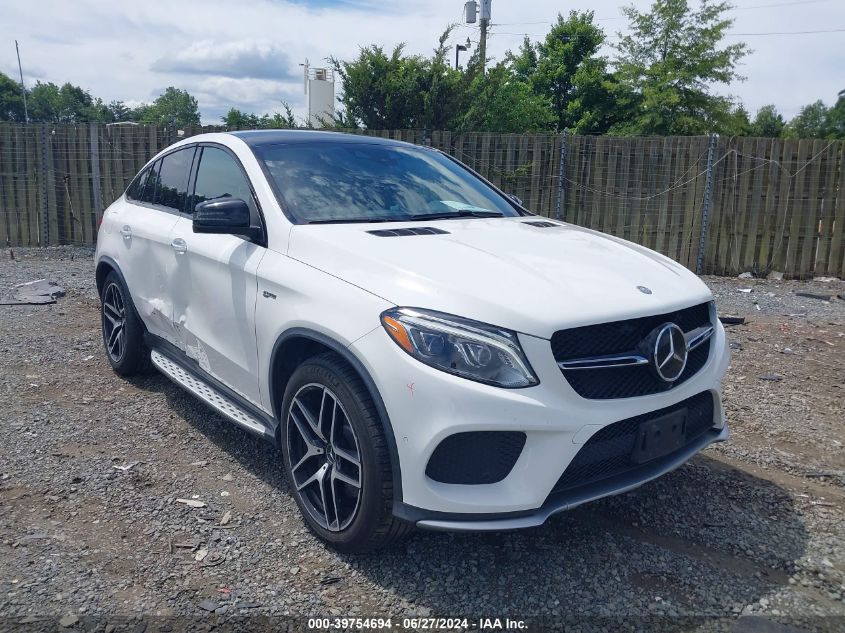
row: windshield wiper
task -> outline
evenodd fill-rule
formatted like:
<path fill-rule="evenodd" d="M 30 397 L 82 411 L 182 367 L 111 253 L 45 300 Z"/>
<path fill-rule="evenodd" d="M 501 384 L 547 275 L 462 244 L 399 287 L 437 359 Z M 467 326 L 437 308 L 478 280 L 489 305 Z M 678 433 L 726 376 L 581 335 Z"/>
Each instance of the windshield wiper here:
<path fill-rule="evenodd" d="M 461 209 L 450 212 L 441 212 L 415 215 L 411 216 L 411 220 L 434 220 L 460 218 L 481 218 L 504 217 L 503 213 L 495 211 Z"/>
<path fill-rule="evenodd" d="M 377 217 L 375 218 L 344 218 L 320 219 L 310 220 L 305 223 L 309 224 L 324 224 L 347 223 L 374 223 L 407 221 L 409 217 Z"/>

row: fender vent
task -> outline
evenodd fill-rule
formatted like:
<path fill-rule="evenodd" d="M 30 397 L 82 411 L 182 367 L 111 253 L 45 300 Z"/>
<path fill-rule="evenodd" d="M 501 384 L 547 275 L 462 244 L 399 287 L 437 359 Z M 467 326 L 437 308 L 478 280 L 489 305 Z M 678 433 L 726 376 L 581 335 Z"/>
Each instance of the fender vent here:
<path fill-rule="evenodd" d="M 381 237 L 394 237 L 403 236 L 424 235 L 447 234 L 450 232 L 434 227 L 411 227 L 409 228 L 386 229 L 366 231 L 370 234 Z"/>
<path fill-rule="evenodd" d="M 544 221 L 527 221 L 522 223 L 524 224 L 540 228 L 549 228 L 562 226 L 562 225 L 555 223 Z"/>

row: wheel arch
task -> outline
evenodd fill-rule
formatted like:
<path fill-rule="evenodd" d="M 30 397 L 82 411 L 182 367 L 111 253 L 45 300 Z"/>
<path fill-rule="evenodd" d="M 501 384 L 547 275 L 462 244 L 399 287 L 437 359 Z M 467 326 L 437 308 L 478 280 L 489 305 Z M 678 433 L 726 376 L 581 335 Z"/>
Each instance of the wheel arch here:
<path fill-rule="evenodd" d="M 116 261 L 107 256 L 104 256 L 97 262 L 95 276 L 98 295 L 102 295 L 103 287 L 106 278 L 111 272 L 115 272 L 120 279 L 124 286 L 128 289 L 128 286 L 124 277 Z"/>
<path fill-rule="evenodd" d="M 296 367 L 309 358 L 322 352 L 330 351 L 335 353 L 351 366 L 364 383 L 375 406 L 387 441 L 392 473 L 394 502 L 402 502 L 402 487 L 401 472 L 395 435 L 383 400 L 373 379 L 364 365 L 349 348 L 326 334 L 306 328 L 296 327 L 285 331 L 277 338 L 270 356 L 269 394 L 272 411 L 277 420 L 281 421 L 282 412 L 281 408 L 286 386 Z M 280 430 L 282 425 L 278 423 L 276 431 L 276 441 L 281 446 Z"/>

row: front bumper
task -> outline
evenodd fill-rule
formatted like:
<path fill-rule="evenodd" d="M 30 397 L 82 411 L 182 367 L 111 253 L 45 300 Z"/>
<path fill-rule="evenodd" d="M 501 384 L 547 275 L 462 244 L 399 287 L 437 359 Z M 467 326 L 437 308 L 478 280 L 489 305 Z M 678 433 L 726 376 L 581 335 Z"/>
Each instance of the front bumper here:
<path fill-rule="evenodd" d="M 498 531 L 527 528 L 542 525 L 550 516 L 598 499 L 630 491 L 679 467 L 699 451 L 713 443 L 727 440 L 730 434 L 728 426 L 724 425 L 721 429 L 713 429 L 687 446 L 682 450 L 663 459 L 651 462 L 636 471 L 600 481 L 574 491 L 551 495 L 541 507 L 534 511 L 512 515 L 491 516 L 480 519 L 471 515 L 441 515 L 403 508 L 409 518 L 420 528 L 443 531 L 462 531 L 467 532 Z"/>
<path fill-rule="evenodd" d="M 723 328 L 719 324 L 712 338 L 710 359 L 696 375 L 670 391 L 635 398 L 608 400 L 588 400 L 575 393 L 562 375 L 554 359 L 548 340 L 520 334 L 521 344 L 541 383 L 525 389 L 504 389 L 470 381 L 433 369 L 406 355 L 379 327 L 349 346 L 370 373 L 383 400 L 393 428 L 401 474 L 401 497 L 395 501 L 394 514 L 429 529 L 458 530 L 498 530 L 540 525 L 551 515 L 591 500 L 630 490 L 679 466 L 710 443 L 728 438 L 719 392 L 721 379 L 726 369 L 729 356 Z M 608 424 L 667 407 L 707 390 L 714 396 L 714 428 L 671 456 L 649 463 L 626 476 L 608 479 L 576 490 L 549 495 L 562 473 L 590 437 Z M 526 434 L 525 446 L 508 476 L 496 483 L 472 485 L 438 483 L 426 475 L 426 465 L 437 446 L 449 435 L 472 431 L 520 431 Z"/>

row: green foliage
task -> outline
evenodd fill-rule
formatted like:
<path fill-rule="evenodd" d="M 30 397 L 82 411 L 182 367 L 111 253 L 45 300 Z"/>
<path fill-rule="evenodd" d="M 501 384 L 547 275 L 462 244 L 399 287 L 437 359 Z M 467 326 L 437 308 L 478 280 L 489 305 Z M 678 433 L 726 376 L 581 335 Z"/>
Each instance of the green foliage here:
<path fill-rule="evenodd" d="M 529 84 L 516 77 L 507 63 L 501 63 L 487 71 L 487 75 L 477 74 L 468 88 L 467 110 L 460 116 L 456 128 L 461 131 L 484 131 L 504 133 L 518 133 L 548 130 L 554 125 L 555 117 L 548 98 L 535 94 Z"/>
<path fill-rule="evenodd" d="M 60 87 L 51 82 L 45 83 L 37 82 L 29 93 L 28 104 L 31 120 L 36 121 L 55 123 L 77 123 L 90 120 L 92 112 L 93 101 L 91 95 L 82 88 L 66 83 Z"/>
<path fill-rule="evenodd" d="M 343 82 L 343 94 L 339 101 L 343 106 L 347 120 L 358 126 L 372 129 L 422 128 L 424 103 L 423 94 L 427 61 L 420 56 L 407 56 L 403 55 L 404 45 L 397 45 L 389 55 L 381 46 L 373 45 L 361 49 L 357 58 L 349 62 L 332 59 L 332 64 Z"/>
<path fill-rule="evenodd" d="M 845 138 L 845 97 L 840 97 L 834 106 L 829 108 L 820 100 L 803 107 L 798 114 L 784 128 L 783 135 L 789 138 L 818 138 L 841 139 Z"/>
<path fill-rule="evenodd" d="M 15 81 L 3 73 L 0 73 L 0 120 L 5 121 L 25 121 L 25 110 L 21 88 L 21 84 Z"/>
<path fill-rule="evenodd" d="M 242 112 L 240 109 L 232 108 L 221 119 L 224 125 L 230 130 L 249 129 L 284 129 L 297 127 L 297 123 L 293 114 L 292 110 L 288 104 L 283 102 L 283 106 L 285 110 L 284 114 L 280 113 L 266 114 L 259 116 L 255 114 Z"/>
<path fill-rule="evenodd" d="M 594 15 L 592 11 L 572 11 L 566 19 L 560 14 L 544 40 L 532 48 L 524 41 L 519 57 L 515 61 L 515 68 L 524 73 L 534 65 L 534 71 L 527 77 L 536 94 L 550 97 L 557 130 L 568 129 L 576 133 L 605 133 L 613 122 L 614 112 L 610 81 L 606 59 L 597 55 L 605 39 L 603 31 L 593 23 Z"/>
<path fill-rule="evenodd" d="M 827 132 L 829 138 L 845 139 L 845 96 L 840 96 L 835 105 L 828 110 L 827 115 Z"/>
<path fill-rule="evenodd" d="M 766 105 L 759 109 L 750 127 L 749 136 L 764 137 L 781 137 L 785 126 L 785 122 L 783 118 L 778 112 L 774 105 Z"/>
<path fill-rule="evenodd" d="M 820 100 L 803 107 L 798 114 L 789 122 L 785 129 L 785 136 L 789 138 L 823 138 L 827 136 L 827 114 L 828 110 L 823 101 Z"/>
<path fill-rule="evenodd" d="M 633 110 L 624 122 L 614 126 L 613 131 L 629 134 L 654 135 L 698 135 L 720 130 L 731 125 L 732 105 L 730 99 L 713 94 L 711 90 L 714 84 L 727 84 L 742 79 L 736 72 L 737 64 L 749 51 L 744 43 L 723 45 L 722 41 L 733 20 L 724 16 L 730 8 L 729 3 L 701 0 L 698 10 L 692 10 L 686 0 L 655 0 L 648 12 L 641 12 L 632 6 L 623 9 L 629 20 L 631 33 L 623 37 L 617 46 L 616 77 L 622 87 L 629 92 Z"/>
<path fill-rule="evenodd" d="M 200 117 L 196 99 L 186 91 L 170 86 L 151 104 L 143 104 L 136 109 L 134 119 L 141 123 L 176 126 L 200 125 Z"/>

